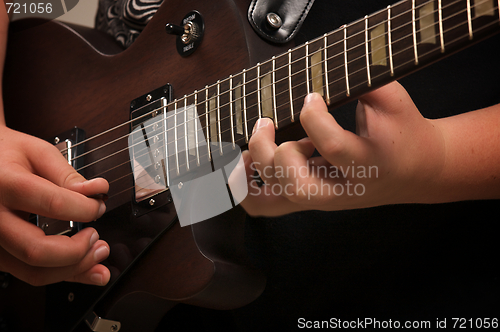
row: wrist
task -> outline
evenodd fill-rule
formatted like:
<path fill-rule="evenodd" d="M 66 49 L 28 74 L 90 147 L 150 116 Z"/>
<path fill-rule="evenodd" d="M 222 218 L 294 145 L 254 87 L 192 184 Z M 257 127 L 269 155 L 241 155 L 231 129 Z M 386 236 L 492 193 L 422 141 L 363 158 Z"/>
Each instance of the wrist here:
<path fill-rule="evenodd" d="M 403 178 L 407 179 L 407 186 L 402 192 L 406 193 L 402 197 L 405 203 L 438 203 L 443 201 L 443 185 L 442 180 L 446 162 L 446 152 L 447 148 L 446 139 L 440 124 L 437 120 L 428 119 L 424 119 L 423 128 L 419 131 L 420 135 L 414 138 L 410 148 L 408 149 L 407 158 L 409 165 L 402 171 L 406 173 Z"/>

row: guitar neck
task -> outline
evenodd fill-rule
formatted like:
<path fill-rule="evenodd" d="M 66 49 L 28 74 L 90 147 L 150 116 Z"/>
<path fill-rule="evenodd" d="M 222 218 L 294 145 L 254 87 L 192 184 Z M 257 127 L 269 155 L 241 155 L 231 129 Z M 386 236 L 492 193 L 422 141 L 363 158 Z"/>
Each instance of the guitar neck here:
<path fill-rule="evenodd" d="M 210 161 L 213 153 L 224 155 L 226 148 L 244 147 L 250 139 L 252 130 L 257 120 L 263 117 L 272 118 L 277 129 L 286 127 L 299 119 L 304 97 L 312 92 L 321 94 L 329 106 L 336 107 L 355 99 L 365 93 L 406 75 L 470 45 L 499 31 L 498 0 L 404 0 L 288 51 L 201 89 L 154 110 L 155 115 L 161 111 L 162 116 L 143 123 L 144 128 L 152 131 L 147 135 L 158 137 L 155 150 L 158 165 L 165 159 L 166 168 L 162 182 L 162 174 L 158 174 L 156 183 L 163 183 L 160 190 L 165 190 L 171 179 L 188 173 L 202 163 Z M 135 132 L 136 139 L 129 145 L 134 148 L 145 144 L 141 128 Z"/>
<path fill-rule="evenodd" d="M 170 110 L 179 106 L 194 105 L 207 140 L 211 142 L 230 142 L 242 146 L 248 143 L 254 123 L 261 117 L 269 117 L 273 120 L 277 129 L 286 126 L 299 119 L 303 99 L 309 92 L 317 92 L 323 96 L 328 105 L 335 107 L 352 100 L 367 92 L 404 76 L 468 46 L 499 31 L 499 0 L 404 0 L 308 42 L 289 51 L 215 83 L 180 99 L 168 106 Z"/>

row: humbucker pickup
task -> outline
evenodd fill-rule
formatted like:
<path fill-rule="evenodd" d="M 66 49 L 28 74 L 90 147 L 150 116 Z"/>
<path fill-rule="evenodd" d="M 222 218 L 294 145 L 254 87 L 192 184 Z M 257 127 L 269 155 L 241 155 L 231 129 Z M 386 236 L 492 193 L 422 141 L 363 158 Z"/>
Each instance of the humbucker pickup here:
<path fill-rule="evenodd" d="M 162 117 L 165 108 L 172 99 L 172 86 L 167 84 L 131 101 L 130 105 L 131 113 L 131 124 L 129 140 L 129 151 L 134 182 L 132 205 L 133 214 L 137 217 L 172 201 L 168 186 L 168 174 L 165 162 L 166 158 L 165 154 L 165 135 L 164 124 Z"/>
<path fill-rule="evenodd" d="M 71 166 L 77 170 L 83 165 L 83 159 L 77 156 L 82 154 L 84 150 L 84 144 L 78 144 L 85 139 L 85 132 L 81 129 L 76 127 L 59 135 L 55 136 L 51 139 L 51 143 L 57 147 Z M 80 223 L 69 221 L 58 220 L 38 215 L 32 215 L 29 219 L 44 231 L 46 235 L 62 235 L 64 234 L 69 235 L 75 233 L 81 229 Z"/>

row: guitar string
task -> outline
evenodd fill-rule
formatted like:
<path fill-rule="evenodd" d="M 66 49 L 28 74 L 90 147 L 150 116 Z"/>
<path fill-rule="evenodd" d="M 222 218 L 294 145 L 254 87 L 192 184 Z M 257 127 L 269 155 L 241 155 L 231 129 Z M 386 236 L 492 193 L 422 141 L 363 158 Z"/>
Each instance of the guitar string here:
<path fill-rule="evenodd" d="M 178 130 L 182 133 L 182 131 L 185 131 L 186 121 L 184 121 L 184 122 L 178 125 L 176 125 L 172 128 L 167 129 L 167 131 L 169 130 L 176 129 L 181 127 L 185 127 Z M 127 133 L 127 135 L 120 138 L 118 138 L 105 144 L 106 145 L 112 144 L 113 143 L 123 138 L 130 136 Z M 298 72 L 296 72 L 296 74 L 300 74 L 300 72 L 303 72 L 313 67 L 315 65 L 311 65 Z M 235 127 L 234 125 L 231 127 L 221 132 L 221 134 L 225 134 L 228 131 L 233 129 L 233 131 Z M 226 121 L 232 115 L 230 115 L 223 118 L 221 120 L 217 120 L 217 122 Z M 238 99 L 241 99 L 240 100 L 247 97 L 252 94 L 255 94 L 259 91 L 255 91 L 253 92 Z M 353 62 L 358 60 L 364 57 L 364 55 L 363 55 L 359 57 L 351 60 L 350 62 Z M 345 65 L 341 65 L 328 71 L 331 72 L 335 70 L 344 66 Z M 351 75 L 364 70 L 364 68 L 360 69 L 356 71 L 351 73 Z M 219 106 L 219 109 L 226 107 L 230 104 L 230 103 Z M 397 54 L 405 51 L 409 49 L 404 49 L 399 52 L 394 53 L 393 56 L 397 55 Z M 341 78 L 337 80 L 330 83 L 332 84 L 336 83 L 338 81 L 343 80 L 343 78 Z M 276 96 L 270 98 L 276 98 L 281 94 L 287 92 L 281 92 L 276 95 Z M 221 95 L 228 94 L 233 90 L 228 90 L 230 91 L 226 91 Z M 305 82 L 302 82 L 298 85 L 294 86 L 294 88 L 295 88 L 301 85 L 305 84 Z M 247 109 L 251 109 L 251 108 L 255 107 L 256 104 L 254 104 L 249 107 L 247 107 Z M 217 111 L 217 109 L 213 109 L 208 113 L 213 113 Z M 322 52 L 323 50 L 324 49 L 320 49 L 312 53 Z M 184 136 L 186 135 L 180 135 L 183 136 L 177 140 L 182 140 L 186 137 Z M 336 54 L 335 56 L 328 58 L 327 61 L 337 56 Z M 205 130 L 207 128 L 202 126 L 201 131 Z M 279 84 L 281 80 L 278 80 L 275 84 Z M 275 108 L 279 108 L 283 106 L 285 106 L 284 105 L 280 105 Z M 99 148 L 95 148 L 97 149 L 91 150 L 88 152 L 92 152 Z M 157 122 L 161 122 L 165 120 L 164 119 L 162 119 Z M 136 144 L 142 144 L 142 139 L 141 141 Z M 282 79 L 282 80 L 289 79 L 286 77 Z M 216 97 L 211 97 L 210 100 L 212 100 Z M 164 132 L 160 132 L 156 134 L 158 135 Z M 449 29 L 450 30 L 456 27 L 456 26 Z M 326 62 L 322 59 L 322 63 Z M 87 167 L 92 165 L 90 164 L 85 166 L 87 166 Z M 396 41 L 392 44 L 396 44 L 397 41 Z M 268 87 L 272 86 L 272 84 L 267 86 Z M 265 88 L 267 87 L 262 87 L 261 90 Z M 236 99 L 233 102 L 239 101 Z M 149 125 L 149 126 L 154 125 L 154 123 Z M 249 119 L 253 121 L 254 118 Z M 289 104 L 288 101 L 285 105 Z M 196 108 L 199 105 L 195 105 Z M 160 146 L 159 148 L 163 147 L 164 146 Z M 124 149 L 123 151 L 127 150 L 128 149 Z M 83 169 L 84 168 L 80 168 L 79 170 Z M 405 38 L 404 36 L 403 38 L 399 38 L 401 39 Z M 80 158 L 83 154 L 79 156 Z M 202 104 L 203 102 L 199 103 Z M 387 55 L 386 58 L 387 60 Z M 304 59 L 303 57 L 302 60 Z"/>
<path fill-rule="evenodd" d="M 238 142 L 244 139 L 242 138 L 237 140 Z M 301 99 L 303 96 L 299 97 L 295 99 Z M 460 39 L 462 38 L 457 38 L 457 40 Z M 424 54 L 421 55 L 424 56 Z M 399 65 L 398 67 L 400 67 Z M 182 164 L 181 166 L 183 166 Z M 453 41 L 452 40 L 452 42 L 453 42 Z M 411 61 L 410 60 L 410 62 L 411 62 Z M 362 82 L 362 84 L 363 84 L 363 83 Z M 172 156 L 172 155 L 171 154 L 171 156 Z M 128 163 L 128 162 L 127 161 L 127 163 Z M 130 172 L 130 174 L 131 174 L 131 173 Z"/>
<path fill-rule="evenodd" d="M 129 136 L 128 134 L 121 137 L 115 139 L 100 146 L 96 148 L 85 152 L 69 160 L 72 161 L 94 152 L 99 149 L 114 143 L 120 140 Z M 227 94 L 233 91 L 235 89 L 231 89 L 226 91 L 219 95 L 213 96 L 210 98 L 213 99 L 218 97 L 221 95 Z M 234 100 L 236 103 L 240 98 L 240 100 L 249 96 L 252 94 L 259 92 L 257 91 L 253 91 L 249 94 L 241 97 Z M 302 57 L 294 60 L 292 64 L 303 61 L 306 57 Z M 294 73 L 295 76 L 306 70 L 308 70 L 313 66 L 311 66 Z M 324 63 L 325 61 L 329 61 L 334 58 L 343 54 L 337 54 L 332 57 L 326 60 L 322 60 L 321 63 Z M 348 64 L 353 62 L 359 59 L 364 57 L 364 55 L 357 58 L 349 60 Z M 281 70 L 288 66 L 288 64 L 284 65 L 284 66 L 277 68 L 274 72 Z M 364 44 L 359 44 L 347 50 L 348 52 L 355 48 L 359 47 Z M 352 38 L 360 34 L 365 32 L 362 31 L 350 36 L 349 38 Z M 281 79 L 273 84 L 278 84 L 282 81 L 288 79 L 288 77 Z M 392 44 L 396 44 L 400 40 L 407 37 L 403 37 L 391 43 Z M 332 47 L 342 41 L 340 41 L 328 46 L 327 48 Z M 407 24 L 401 26 L 391 31 L 392 32 L 407 25 Z M 377 25 L 384 24 L 388 21 L 384 20 Z M 272 85 L 268 85 L 261 88 L 262 90 L 271 86 Z M 331 70 L 331 71 L 344 66 L 344 63 L 340 66 Z M 312 53 L 321 52 L 324 49 L 320 49 Z M 377 51 L 379 49 L 371 50 L 370 54 Z M 227 107 L 227 104 L 220 106 L 219 108 Z M 187 94 L 181 101 L 186 98 L 188 98 L 192 95 L 187 96 Z M 255 81 L 261 77 L 257 77 L 253 79 Z M 210 111 L 210 113 L 215 112 L 216 109 Z M 76 144 L 72 146 L 72 148 L 76 147 L 78 144 Z M 227 119 L 227 117 L 220 120 L 223 121 Z M 63 153 L 66 151 L 64 149 L 60 151 Z M 385 32 L 383 35 L 388 34 L 390 32 Z M 184 124 L 182 123 L 178 126 L 183 126 Z M 270 74 L 270 72 L 267 72 L 266 75 Z M 86 142 L 80 142 L 79 144 L 85 143 Z M 451 18 L 450 16 L 444 20 Z M 371 37 L 368 41 L 372 41 Z M 437 11 L 435 11 L 430 14 L 433 14 Z M 437 26 L 437 23 L 432 24 Z M 250 81 L 245 84 L 250 84 Z M 137 122 L 137 119 L 132 120 Z M 395 18 L 392 16 L 391 20 Z M 254 106 L 255 105 L 251 105 L 250 108 Z M 179 101 L 175 100 L 174 103 Z M 385 48 L 386 46 L 380 47 Z M 158 111 L 159 109 L 153 110 Z M 325 37 L 319 38 L 321 39 Z M 237 76 L 241 74 L 235 75 Z M 218 123 L 219 121 L 215 122 Z"/>
<path fill-rule="evenodd" d="M 307 70 L 311 67 L 309 67 L 304 70 Z M 137 119 L 134 119 L 135 122 Z M 238 139 L 239 142 L 241 139 Z M 320 39 L 322 38 L 324 37 L 320 37 Z M 331 46 L 330 44 L 329 48 Z M 112 143 L 111 141 L 110 145 Z M 252 92 L 255 93 L 257 92 Z M 351 35 L 350 37 L 352 37 Z M 227 93 L 226 91 L 225 93 Z M 243 96 L 242 98 L 244 98 Z M 475 5 L 476 5 L 476 4 L 475 3 Z M 392 19 L 392 18 L 391 17 L 391 19 Z M 320 51 L 321 51 L 321 50 L 320 49 Z M 298 61 L 298 60 L 297 59 L 297 61 Z M 127 136 L 128 136 L 128 135 L 127 134 Z"/>
<path fill-rule="evenodd" d="M 133 122 L 150 115 L 154 110 L 141 116 L 123 123 L 93 136 L 80 142 L 79 142 L 72 146 L 74 148 L 78 146 L 86 143 L 110 132 L 120 128 L 123 126 L 127 126 Z M 272 59 L 266 61 L 249 68 L 245 72 L 250 72 L 260 66 L 270 63 Z M 300 45 L 277 57 L 284 56 L 290 52 L 297 51 L 301 49 L 306 45 Z M 398 6 L 403 5 L 409 2 L 411 0 L 404 0 L 395 4 L 390 8 L 395 8 Z M 413 9 L 410 9 L 395 16 L 390 19 L 394 19 L 398 17 L 409 13 L 413 11 Z M 310 41 L 310 44 L 317 42 L 324 38 L 324 36 L 320 36 Z M 373 17 L 385 11 L 385 8 L 370 15 L 368 18 Z M 422 7 L 429 3 L 433 2 L 436 0 L 431 0 L 427 2 L 415 7 L 415 11 L 420 7 Z M 364 19 L 360 19 L 346 25 L 347 28 L 358 23 Z M 340 29 L 337 29 L 326 34 L 328 37 L 340 31 Z M 213 84 L 204 88 L 207 89 L 214 88 L 218 83 Z M 363 32 L 363 30 L 355 35 L 350 36 L 346 39 L 348 40 Z M 343 40 L 340 40 L 335 43 L 328 46 L 334 46 L 339 43 L 343 43 Z M 461 2 L 458 0 L 448 5 L 452 5 Z M 221 83 L 225 82 L 230 78 L 227 78 L 219 82 Z M 242 74 L 242 72 L 235 75 L 237 76 Z M 61 152 L 65 152 L 64 148 Z M 166 106 L 171 106 L 171 102 L 170 104 Z M 203 89 L 198 92 L 204 91 Z M 487 1 L 492 1 L 490 0 L 484 0 Z M 190 97 L 192 94 L 187 96 Z M 410 24 L 411 22 L 406 23 Z M 395 31 L 396 29 L 392 30 Z"/>
<path fill-rule="evenodd" d="M 462 39 L 463 37 L 468 35 L 464 34 L 466 35 L 464 35 L 453 40 L 448 43 L 448 45 L 452 44 L 452 43 Z M 110 197 L 110 198 L 118 195 L 133 188 L 134 187 L 131 187 L 124 190 L 111 196 Z M 398 68 L 414 61 L 412 60 L 411 60 L 407 62 L 399 65 L 394 68 Z M 435 51 L 436 50 L 434 50 L 427 52 L 420 55 L 425 56 Z M 134 173 L 129 173 L 125 175 L 120 178 L 128 177 Z M 385 74 L 386 73 L 384 73 L 377 75 L 373 77 L 376 78 Z M 300 99 L 304 97 L 306 95 L 303 95 L 295 99 Z M 243 141 L 244 139 L 245 138 L 240 138 L 236 141 Z M 363 83 L 358 84 L 359 87 L 359 85 L 363 85 L 367 83 L 367 81 L 366 81 Z M 496 22 L 492 23 L 488 25 L 495 24 L 496 24 Z M 186 164 L 181 164 L 180 167 L 185 165 Z M 206 155 L 201 156 L 204 157 L 208 155 Z M 148 188 L 144 188 L 145 191 Z M 140 189 L 138 192 L 142 190 L 144 189 Z M 128 164 L 128 161 L 125 163 Z M 343 92 L 342 94 L 339 95 L 343 95 Z M 169 156 L 172 157 L 173 155 Z M 483 27 L 484 28 L 488 26 Z M 153 182 L 150 183 L 153 184 Z"/>

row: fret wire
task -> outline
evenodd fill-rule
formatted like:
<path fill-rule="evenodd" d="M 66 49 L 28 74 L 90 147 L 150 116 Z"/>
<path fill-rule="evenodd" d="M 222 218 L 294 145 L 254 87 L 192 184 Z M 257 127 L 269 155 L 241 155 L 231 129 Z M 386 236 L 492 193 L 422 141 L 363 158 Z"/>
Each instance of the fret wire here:
<path fill-rule="evenodd" d="M 185 94 L 184 99 L 184 116 L 185 140 L 185 148 L 186 164 L 186 168 L 189 172 L 190 167 L 189 163 L 189 159 L 188 132 L 188 127 L 187 129 L 188 122 L 188 118 L 187 101 L 187 97 Z"/>
<path fill-rule="evenodd" d="M 174 111 L 175 116 L 174 117 L 174 137 L 175 155 L 176 165 L 177 175 L 181 174 L 180 173 L 179 165 L 178 146 L 177 142 L 178 138 L 177 133 L 177 100 L 175 100 L 174 105 L 175 110 Z M 166 144 L 168 143 L 167 141 Z"/>
<path fill-rule="evenodd" d="M 415 10 L 415 0 L 412 0 L 412 22 L 413 40 L 413 44 L 415 61 L 415 65 L 418 65 L 418 52 L 417 48 L 416 29 Z"/>
<path fill-rule="evenodd" d="M 194 95 L 195 119 L 194 117 L 195 138 L 196 154 L 197 162 L 197 166 L 200 166 L 199 143 L 198 134 L 197 122 L 198 124 L 198 110 L 197 105 L 198 107 L 197 96 L 197 90 L 195 90 Z"/>
<path fill-rule="evenodd" d="M 323 38 L 324 42 L 323 53 L 324 51 L 324 56 L 325 80 L 326 100 L 326 104 L 329 105 L 330 105 L 330 93 L 329 88 L 328 69 L 328 63 L 327 58 L 328 60 L 328 55 L 327 50 L 328 52 L 327 38 L 327 34 L 325 33 Z"/>
<path fill-rule="evenodd" d="M 291 53 L 291 49 L 289 49 L 288 52 L 288 70 L 289 76 L 288 74 L 289 91 L 290 105 L 291 117 L 291 121 L 293 122 L 295 121 L 294 116 L 294 109 L 292 91 L 292 81 L 291 66 L 292 68 L 291 61 L 291 57 L 292 57 Z"/>
<path fill-rule="evenodd" d="M 472 40 L 473 38 L 472 24 L 471 11 L 470 0 L 467 0 L 467 15 L 468 21 L 469 39 Z"/>
<path fill-rule="evenodd" d="M 309 44 L 307 41 L 305 44 L 305 61 L 306 67 L 305 65 L 306 79 L 306 84 L 307 94 L 311 93 L 310 92 L 310 89 L 309 84 L 310 86 L 309 80 L 310 82 L 309 73 Z"/>
<path fill-rule="evenodd" d="M 345 25 L 343 26 L 344 32 L 344 56 L 345 74 L 346 92 L 346 96 L 350 96 L 349 80 L 348 75 L 348 67 L 347 48 L 347 26 Z"/>
<path fill-rule="evenodd" d="M 274 118 L 275 128 L 278 129 L 278 120 L 276 102 L 276 98 L 275 79 L 275 74 L 276 70 L 275 65 L 275 56 L 273 56 L 272 59 L 272 92 L 273 104 Z"/>
<path fill-rule="evenodd" d="M 438 0 L 438 6 L 439 24 L 440 41 L 441 47 L 441 53 L 443 53 L 445 52 L 444 39 L 443 27 L 442 14 L 442 0 Z"/>
<path fill-rule="evenodd" d="M 247 144 L 249 141 L 248 127 L 247 116 L 246 94 L 246 70 L 243 70 L 243 82 L 242 86 L 243 110 L 244 114 L 245 132 L 245 138 Z"/>
<path fill-rule="evenodd" d="M 230 111 L 230 117 L 231 131 L 232 143 L 233 151 L 235 148 L 235 139 L 234 132 L 233 113 L 233 78 L 231 74 L 230 76 L 230 81 L 229 79 L 230 86 L 229 95 L 230 99 L 229 103 Z"/>
<path fill-rule="evenodd" d="M 387 8 L 388 14 L 387 23 L 388 31 L 387 33 L 388 37 L 388 41 L 389 59 L 391 76 L 394 76 L 394 66 L 393 62 L 392 45 L 391 18 L 391 6 L 390 4 Z"/>
<path fill-rule="evenodd" d="M 209 89 L 208 84 L 205 88 L 206 95 L 205 98 L 205 110 L 206 134 L 207 146 L 207 150 L 208 160 L 210 161 L 212 160 L 210 147 L 211 139 L 209 131 Z"/>
<path fill-rule="evenodd" d="M 257 88 L 258 106 L 257 104 L 258 110 L 258 116 L 259 120 L 262 116 L 261 103 L 261 94 L 260 70 L 260 63 L 258 63 L 257 66 Z"/>
<path fill-rule="evenodd" d="M 366 61 L 367 79 L 368 79 L 367 84 L 370 88 L 371 86 L 371 79 L 370 66 L 369 55 L 368 30 L 368 15 L 366 15 L 365 18 L 365 51 Z"/>
<path fill-rule="evenodd" d="M 218 135 L 219 143 L 218 141 L 220 153 L 221 157 L 223 154 L 222 144 L 221 131 L 220 125 L 221 121 L 220 116 L 220 81 L 218 81 L 217 86 L 217 100 L 216 98 L 217 104 L 217 127 Z"/>

